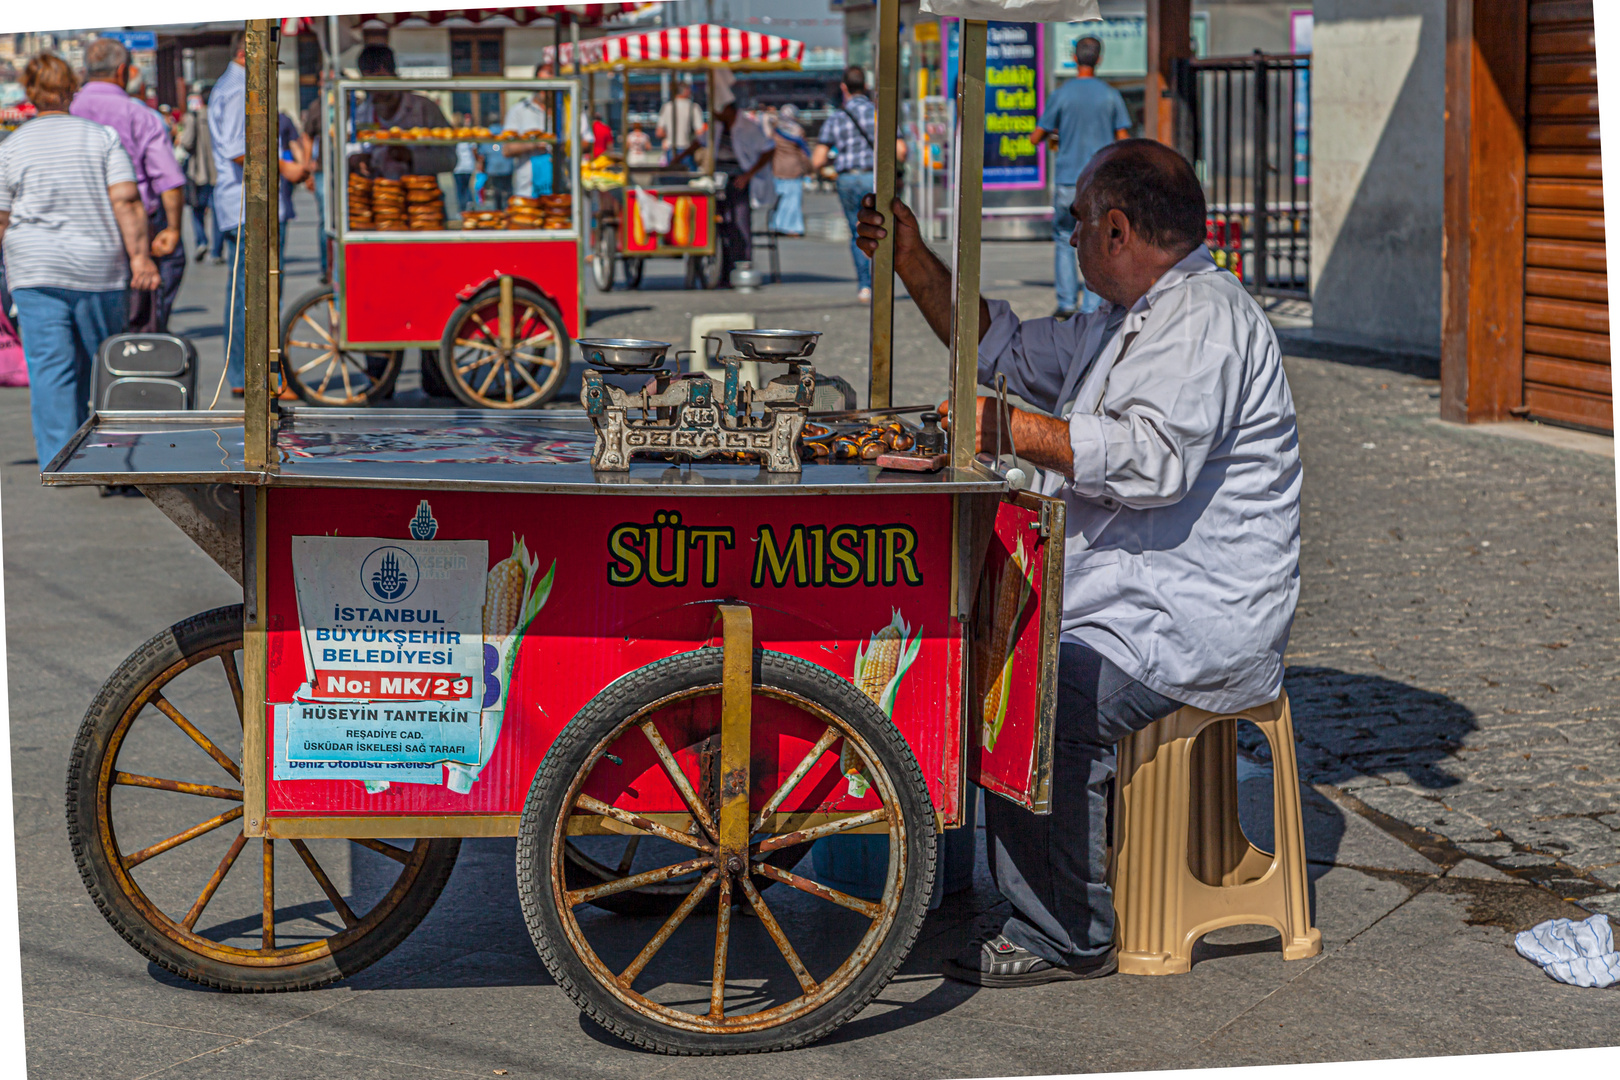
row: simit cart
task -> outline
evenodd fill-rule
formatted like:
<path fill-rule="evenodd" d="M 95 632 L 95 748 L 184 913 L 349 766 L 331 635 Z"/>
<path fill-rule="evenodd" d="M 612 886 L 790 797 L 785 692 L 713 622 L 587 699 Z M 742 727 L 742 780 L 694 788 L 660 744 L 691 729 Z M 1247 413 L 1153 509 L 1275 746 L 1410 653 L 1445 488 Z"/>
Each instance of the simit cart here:
<path fill-rule="evenodd" d="M 288 386 L 307 404 L 355 408 L 371 405 L 391 392 L 408 346 L 423 349 L 424 384 L 473 408 L 519 409 L 536 407 L 556 396 L 567 377 L 571 345 L 584 323 L 583 253 L 579 177 L 575 82 L 563 79 L 330 79 L 324 88 L 323 161 L 343 164 L 325 169 L 333 281 L 287 304 L 279 328 L 279 368 Z M 498 154 L 507 146 L 524 150 L 543 195 L 519 195 L 505 207 L 458 212 L 455 191 L 445 188 L 459 144 Z M 493 133 L 488 127 L 397 127 L 376 119 L 394 113 L 392 100 L 404 94 L 447 101 L 453 92 L 498 99 L 500 112 L 527 98 L 547 120 L 544 129 Z M 379 95 L 391 106 L 379 113 Z"/>
<path fill-rule="evenodd" d="M 133 483 L 242 585 L 242 603 L 196 615 L 143 644 L 109 679 L 87 713 L 69 765 L 67 810 L 74 855 L 90 893 L 117 932 L 152 962 L 191 981 L 238 992 L 315 988 L 361 970 L 399 944 L 435 905 L 466 837 L 516 837 L 518 891 L 529 932 L 551 974 L 582 1010 L 623 1039 L 667 1053 L 721 1053 L 799 1047 L 829 1032 L 871 1002 L 906 958 L 930 903 L 940 832 L 962 824 L 967 781 L 1042 813 L 1048 804 L 1064 504 L 1021 491 L 974 457 L 968 439 L 932 445 L 933 431 L 908 429 L 888 462 L 832 463 L 813 454 L 814 333 L 736 332 L 721 380 L 669 371 L 664 343 L 588 339 L 580 410 L 536 413 L 278 408 L 270 396 L 275 236 L 273 32 L 250 22 L 246 218 L 250 318 L 245 413 L 96 414 L 45 471 L 46 484 Z M 963 36 L 964 175 L 975 175 L 986 24 L 967 22 Z M 892 252 L 878 250 L 871 404 L 889 407 Z M 968 183 L 960 212 L 958 309 L 970 334 L 977 316 L 977 185 Z M 852 839 L 865 847 L 876 886 L 852 891 L 829 886 L 815 847 Z M 893 147 L 898 4 L 881 7 L 879 147 Z M 955 415 L 973 416 L 974 365 L 953 360 Z M 472 933 L 487 913 L 466 906 L 446 915 Z M 745 358 L 775 376 L 761 387 L 740 380 Z M 894 171 L 879 157 L 880 201 L 887 206 Z M 406 243 L 363 248 L 405 257 Z"/>

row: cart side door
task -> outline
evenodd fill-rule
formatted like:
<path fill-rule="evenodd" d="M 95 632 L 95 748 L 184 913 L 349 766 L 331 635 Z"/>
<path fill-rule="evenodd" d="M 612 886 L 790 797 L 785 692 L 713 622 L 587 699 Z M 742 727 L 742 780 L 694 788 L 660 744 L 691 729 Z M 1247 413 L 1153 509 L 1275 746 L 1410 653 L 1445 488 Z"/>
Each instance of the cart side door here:
<path fill-rule="evenodd" d="M 1037 813 L 1049 813 L 1057 683 L 1058 647 L 1063 586 L 1064 502 L 1024 491 L 1007 496 L 997 507 L 973 603 L 969 637 L 968 779 Z"/>

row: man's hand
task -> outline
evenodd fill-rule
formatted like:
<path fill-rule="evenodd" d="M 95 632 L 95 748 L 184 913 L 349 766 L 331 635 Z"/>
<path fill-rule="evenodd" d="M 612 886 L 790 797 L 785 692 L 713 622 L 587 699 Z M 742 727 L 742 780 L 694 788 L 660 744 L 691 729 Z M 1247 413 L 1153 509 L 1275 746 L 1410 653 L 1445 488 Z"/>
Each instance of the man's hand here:
<path fill-rule="evenodd" d="M 921 236 L 918 222 L 910 209 L 897 198 L 890 203 L 894 230 L 894 268 L 922 314 L 941 342 L 949 344 L 954 303 L 951 271 L 929 248 Z M 869 193 L 863 199 L 857 218 L 856 245 L 871 258 L 875 252 L 879 241 L 888 235 L 888 228 L 875 207 L 875 195 Z M 989 306 L 980 298 L 978 340 L 982 340 L 990 325 Z"/>
<path fill-rule="evenodd" d="M 151 239 L 150 253 L 153 258 L 160 258 L 171 254 L 179 245 L 181 241 L 181 234 L 178 225 L 164 228 Z"/>
<path fill-rule="evenodd" d="M 731 177 L 729 181 L 730 186 L 738 190 L 746 189 L 750 184 L 752 176 L 752 172 L 740 173 Z"/>
<path fill-rule="evenodd" d="M 142 254 L 130 258 L 130 268 L 131 274 L 129 288 L 140 291 L 150 291 L 158 289 L 161 283 L 160 273 L 153 259 L 149 256 Z"/>
<path fill-rule="evenodd" d="M 927 251 L 920 234 L 920 229 L 914 214 L 898 197 L 891 204 L 895 233 L 895 258 L 897 270 L 902 261 L 915 258 L 919 251 Z M 874 256 L 879 241 L 888 235 L 884 217 L 876 211 L 874 194 L 867 194 L 863 199 L 857 217 L 857 245 L 869 258 Z"/>

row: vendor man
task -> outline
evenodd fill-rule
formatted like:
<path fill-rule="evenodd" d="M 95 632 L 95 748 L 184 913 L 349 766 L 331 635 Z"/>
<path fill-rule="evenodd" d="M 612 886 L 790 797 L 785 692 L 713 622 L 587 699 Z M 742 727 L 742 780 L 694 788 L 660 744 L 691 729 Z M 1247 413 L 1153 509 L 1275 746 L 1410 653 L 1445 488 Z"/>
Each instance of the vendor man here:
<path fill-rule="evenodd" d="M 1106 880 L 1108 791 L 1118 741 L 1186 704 L 1210 710 L 1239 710 L 1272 701 L 1281 690 L 1283 657 L 1298 595 L 1300 466 L 1295 413 L 1275 337 L 1263 313 L 1234 276 L 1217 268 L 1204 246 L 1206 202 L 1186 159 L 1155 141 L 1125 140 L 1100 149 L 1077 179 L 1072 240 L 1085 281 L 1106 301 L 1094 314 L 1020 321 L 1005 301 L 980 301 L 978 379 L 988 385 L 1004 374 L 1009 389 L 1043 412 L 1013 410 L 1010 423 L 1019 455 L 1042 468 L 1037 489 L 1067 502 L 1067 534 L 1051 815 L 1039 817 L 996 797 L 986 801 L 992 872 L 1014 911 L 997 931 L 945 964 L 946 975 L 983 986 L 1016 986 L 1107 975 L 1116 969 L 1112 896 Z M 896 201 L 894 266 L 936 333 L 946 339 L 952 316 L 951 271 L 924 246 L 912 213 Z M 859 221 L 860 241 L 869 254 L 886 231 L 868 196 Z M 994 398 L 978 397 L 978 449 L 996 446 Z"/>

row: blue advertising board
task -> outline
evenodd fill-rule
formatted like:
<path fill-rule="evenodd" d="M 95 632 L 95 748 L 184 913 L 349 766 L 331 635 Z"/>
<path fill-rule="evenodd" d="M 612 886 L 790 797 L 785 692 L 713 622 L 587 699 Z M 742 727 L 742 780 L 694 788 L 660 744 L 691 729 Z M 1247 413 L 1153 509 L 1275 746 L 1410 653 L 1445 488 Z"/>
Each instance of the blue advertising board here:
<path fill-rule="evenodd" d="M 1044 102 L 1045 45 L 1043 24 L 1032 22 L 991 22 L 987 23 L 984 168 L 983 179 L 986 190 L 1031 189 L 1046 187 L 1045 146 L 1036 147 L 1031 140 Z M 943 53 L 946 96 L 955 96 L 959 51 L 960 20 L 950 19 Z"/>

